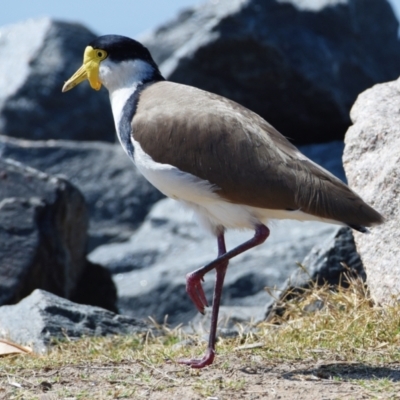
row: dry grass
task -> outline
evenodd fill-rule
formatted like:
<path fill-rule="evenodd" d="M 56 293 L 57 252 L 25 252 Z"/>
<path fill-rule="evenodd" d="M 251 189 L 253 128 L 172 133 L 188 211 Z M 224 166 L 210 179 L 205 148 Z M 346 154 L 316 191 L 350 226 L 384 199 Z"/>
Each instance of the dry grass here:
<path fill-rule="evenodd" d="M 294 382 L 304 382 L 317 390 L 314 397 L 311 390 L 305 398 L 317 399 L 321 389 L 313 381 L 354 385 L 365 398 L 398 398 L 400 377 L 400 305 L 396 303 L 383 307 L 373 306 L 361 282 L 353 281 L 349 288 L 334 292 L 325 287 L 306 291 L 300 301 L 290 300 L 285 304 L 286 312 L 279 320 L 279 324 L 267 323 L 261 324 L 253 333 L 241 334 L 235 339 L 220 339 L 218 345 L 218 357 L 215 365 L 202 371 L 192 370 L 176 364 L 173 360 L 202 354 L 206 345 L 198 337 L 185 335 L 181 329 L 170 330 L 166 327 L 160 327 L 160 335 L 149 334 L 126 337 L 87 338 L 74 342 L 66 341 L 59 343 L 45 356 L 13 356 L 0 359 L 0 398 L 9 399 L 49 399 L 67 398 L 72 399 L 155 398 L 204 398 L 216 396 L 221 399 L 258 398 L 259 385 L 268 385 L 276 381 L 276 389 L 286 379 L 285 394 Z M 307 311 L 316 304 L 323 305 L 322 309 L 312 312 Z M 303 398 L 293 391 L 292 398 Z"/>
<path fill-rule="evenodd" d="M 264 353 L 268 347 L 273 352 L 280 353 L 284 359 L 303 358 L 311 354 L 318 354 L 315 358 L 320 358 L 323 353 L 331 353 L 343 360 L 355 362 L 400 362 L 400 304 L 394 300 L 391 305 L 381 306 L 374 305 L 364 284 L 359 280 L 351 280 L 351 285 L 347 289 L 341 288 L 337 291 L 332 291 L 327 287 L 313 288 L 305 291 L 301 298 L 296 298 L 285 302 L 285 314 L 281 317 L 277 317 L 271 322 L 280 324 L 278 328 L 270 324 L 262 326 L 260 334 L 264 341 Z M 307 311 L 322 308 L 316 311 Z"/>

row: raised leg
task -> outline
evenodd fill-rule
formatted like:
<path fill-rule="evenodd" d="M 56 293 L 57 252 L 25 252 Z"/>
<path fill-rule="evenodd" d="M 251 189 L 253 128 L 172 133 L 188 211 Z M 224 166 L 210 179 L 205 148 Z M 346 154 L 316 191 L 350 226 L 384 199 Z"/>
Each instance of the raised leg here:
<path fill-rule="evenodd" d="M 218 258 L 205 266 L 195 271 L 187 276 L 187 291 L 190 297 L 200 312 L 204 313 L 204 307 L 208 305 L 201 283 L 205 274 L 215 268 L 216 270 L 216 281 L 214 291 L 210 331 L 208 347 L 205 355 L 201 359 L 183 360 L 177 361 L 190 366 L 193 368 L 202 368 L 213 363 L 215 355 L 215 348 L 217 327 L 219 310 L 223 284 L 229 260 L 239 254 L 264 242 L 269 235 L 269 229 L 264 225 L 259 224 L 256 228 L 255 234 L 253 238 L 230 251 L 226 252 L 225 242 L 223 232 L 218 237 L 218 249 L 219 253 Z"/>
<path fill-rule="evenodd" d="M 203 280 L 205 274 L 223 264 L 227 261 L 236 256 L 264 242 L 269 235 L 270 231 L 265 225 L 260 224 L 256 227 L 255 234 L 253 238 L 240 245 L 228 252 L 219 255 L 218 258 L 206 265 L 191 273 L 186 276 L 186 291 L 198 310 L 200 312 L 204 314 L 204 309 L 208 304 L 201 283 Z M 219 245 L 221 235 L 218 235 L 218 243 Z"/>

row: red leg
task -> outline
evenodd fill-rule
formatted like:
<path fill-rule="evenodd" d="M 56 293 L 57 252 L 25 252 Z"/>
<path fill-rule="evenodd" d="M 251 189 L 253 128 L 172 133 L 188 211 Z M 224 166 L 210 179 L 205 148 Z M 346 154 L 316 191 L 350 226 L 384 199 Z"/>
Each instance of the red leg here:
<path fill-rule="evenodd" d="M 205 272 L 203 275 L 197 273 L 202 269 L 200 269 L 186 275 L 187 284 L 186 287 L 187 292 L 194 303 L 197 309 L 204 315 L 204 307 L 208 307 L 208 303 L 203 290 L 201 283 L 204 279 Z M 217 236 L 218 246 L 218 258 L 226 253 L 226 247 L 225 243 L 224 232 L 223 231 Z M 215 267 L 217 271 L 216 284 L 217 286 L 218 276 L 218 272 L 219 268 L 223 268 L 224 264 L 226 263 L 226 268 L 230 260 L 220 263 L 222 264 L 217 264 Z M 215 291 L 214 294 L 215 297 Z"/>
<path fill-rule="evenodd" d="M 223 232 L 218 237 L 218 245 L 219 255 L 217 259 L 205 266 L 195 271 L 187 276 L 187 291 L 190 297 L 200 312 L 204 312 L 204 308 L 207 304 L 204 292 L 201 283 L 205 274 L 215 268 L 216 270 L 216 281 L 214 291 L 210 331 L 208 347 L 206 353 L 202 359 L 180 360 L 179 362 L 183 364 L 189 365 L 193 368 L 202 368 L 213 363 L 215 352 L 216 335 L 219 309 L 223 284 L 229 260 L 239 254 L 264 242 L 269 235 L 269 229 L 264 225 L 259 224 L 256 228 L 254 237 L 248 241 L 226 253 L 225 241 Z"/>

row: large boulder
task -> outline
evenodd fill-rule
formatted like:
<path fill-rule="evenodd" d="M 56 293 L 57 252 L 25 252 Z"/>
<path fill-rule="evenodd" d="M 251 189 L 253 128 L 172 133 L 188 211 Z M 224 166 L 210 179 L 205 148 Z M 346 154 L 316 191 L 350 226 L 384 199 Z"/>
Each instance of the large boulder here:
<path fill-rule="evenodd" d="M 89 249 L 111 241 L 123 241 L 128 239 L 147 214 L 152 204 L 162 197 L 161 193 L 145 180 L 124 152 L 119 144 L 113 144 L 97 142 L 49 141 L 30 141 L 12 138 L 0 135 L 0 157 L 7 157 L 17 160 L 49 174 L 64 176 L 82 192 L 88 206 L 90 218 L 89 229 Z"/>
<path fill-rule="evenodd" d="M 345 131 L 350 124 L 349 111 L 357 95 L 375 83 L 395 79 L 400 73 L 400 43 L 398 39 L 398 22 L 388 2 L 384 0 L 211 0 L 206 3 L 187 10 L 171 21 L 140 38 L 161 65 L 161 71 L 170 80 L 196 86 L 225 96 L 242 104 L 264 117 L 285 135 L 299 143 L 323 142 L 343 138 Z"/>
<path fill-rule="evenodd" d="M 145 318 L 152 315 L 157 321 L 163 321 L 165 315 L 169 316 L 168 321 L 172 324 L 187 322 L 197 314 L 185 291 L 185 275 L 207 263 L 216 257 L 217 249 L 216 239 L 203 231 L 178 202 L 166 198 L 155 205 L 142 225 L 128 242 L 101 246 L 88 255 L 91 261 L 103 265 L 113 273 L 119 296 L 118 303 L 119 311 L 124 314 Z M 296 268 L 296 263 L 302 260 L 314 245 L 332 232 L 333 226 L 316 222 L 306 222 L 282 221 L 271 225 L 271 234 L 265 244 L 234 258 L 230 264 L 225 282 L 222 300 L 222 305 L 233 306 L 263 306 L 270 298 L 264 287 L 281 286 L 286 279 Z M 249 231 L 245 232 L 231 231 L 227 235 L 227 245 L 229 249 L 242 243 L 254 234 Z M 206 274 L 204 286 L 206 295 L 211 303 L 214 280 L 214 273 Z"/>
<path fill-rule="evenodd" d="M 97 36 L 82 25 L 41 18 L 43 19 L 32 19 L 13 25 L 2 27 L 0 33 L 0 134 L 37 140 L 44 139 L 98 140 L 111 142 L 115 140 L 115 131 L 107 93 L 104 89 L 96 94 L 88 84 L 79 85 L 76 89 L 65 94 L 61 93 L 63 82 L 69 78 L 82 63 L 83 51 L 87 44 Z"/>
<path fill-rule="evenodd" d="M 351 116 L 353 124 L 346 133 L 344 157 L 344 166 L 349 183 L 365 200 L 379 211 L 386 218 L 386 222 L 381 226 L 373 227 L 370 234 L 366 235 L 355 233 L 355 240 L 357 248 L 366 270 L 368 287 L 375 300 L 383 303 L 391 301 L 392 296 L 398 296 L 400 292 L 400 268 L 399 264 L 400 254 L 400 212 L 399 208 L 400 198 L 400 94 L 400 80 L 377 85 L 361 94 L 358 98 L 351 111 Z"/>
<path fill-rule="evenodd" d="M 67 181 L 43 173 L 10 160 L 0 159 L 0 304 L 9 304 L 16 303 L 37 288 L 47 290 L 66 298 L 72 296 L 77 287 L 78 282 L 86 266 L 87 222 L 87 211 L 83 197 L 79 191 Z"/>
<path fill-rule="evenodd" d="M 148 331 L 149 327 L 144 323 L 129 317 L 116 314 L 98 307 L 77 304 L 42 290 L 35 290 L 32 294 L 15 305 L 5 306 L 0 307 L 0 336 L 8 338 L 19 344 L 32 346 L 33 350 L 38 353 L 44 353 L 54 341 L 67 338 L 73 340 L 85 336 L 102 336 L 122 334 L 129 334 Z"/>

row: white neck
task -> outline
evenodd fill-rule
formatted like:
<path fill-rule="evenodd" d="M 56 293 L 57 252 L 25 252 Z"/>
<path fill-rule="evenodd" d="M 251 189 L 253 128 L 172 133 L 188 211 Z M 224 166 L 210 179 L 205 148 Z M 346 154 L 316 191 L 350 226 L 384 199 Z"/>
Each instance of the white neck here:
<path fill-rule="evenodd" d="M 118 62 L 118 63 L 105 59 L 100 64 L 99 73 L 99 77 L 103 85 L 108 89 L 110 98 L 111 106 L 118 135 L 119 134 L 118 130 L 119 122 L 121 118 L 123 109 L 127 100 L 136 90 L 139 84 L 148 79 L 154 74 L 154 67 L 142 60 L 133 60 Z"/>

